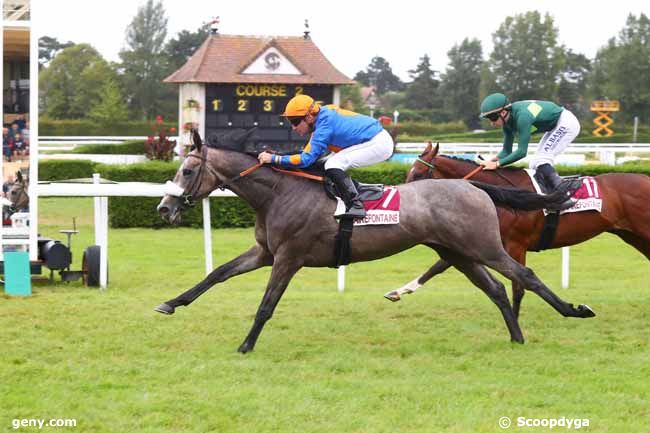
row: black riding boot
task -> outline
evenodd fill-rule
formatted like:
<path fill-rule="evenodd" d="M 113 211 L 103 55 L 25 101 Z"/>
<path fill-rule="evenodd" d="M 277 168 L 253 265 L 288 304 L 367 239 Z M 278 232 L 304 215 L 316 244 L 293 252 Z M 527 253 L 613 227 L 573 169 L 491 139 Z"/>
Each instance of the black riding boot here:
<path fill-rule="evenodd" d="M 571 197 L 575 190 L 579 188 L 581 184 L 580 179 L 563 185 L 564 180 L 557 173 L 553 166 L 549 164 L 542 164 L 536 168 L 536 177 L 538 173 L 542 178 L 546 180 L 546 184 L 552 188 L 551 192 L 555 192 L 562 185 L 562 187 L 565 192 L 567 198 L 560 208 L 562 210 L 570 208 L 576 204 L 577 200 Z"/>
<path fill-rule="evenodd" d="M 364 218 L 366 214 L 362 201 L 361 201 L 356 187 L 347 173 L 340 169 L 327 169 L 325 175 L 332 180 L 341 198 L 344 202 L 346 207 L 346 213 L 341 217 L 355 218 L 353 219 Z"/>
<path fill-rule="evenodd" d="M 542 175 L 542 176 L 546 181 L 547 185 L 551 186 L 552 190 L 556 190 L 559 185 L 564 181 L 557 173 L 553 166 L 549 164 L 543 164 L 537 167 L 536 172 Z"/>

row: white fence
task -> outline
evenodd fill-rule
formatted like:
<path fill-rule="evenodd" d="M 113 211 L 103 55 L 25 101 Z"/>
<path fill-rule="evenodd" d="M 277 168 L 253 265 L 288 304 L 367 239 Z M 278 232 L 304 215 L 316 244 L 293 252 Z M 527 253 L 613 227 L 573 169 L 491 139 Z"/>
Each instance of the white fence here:
<path fill-rule="evenodd" d="M 78 183 L 40 182 L 37 187 L 37 195 L 41 197 L 48 196 L 71 197 L 95 197 L 94 215 L 95 243 L 100 246 L 100 288 L 106 288 L 107 284 L 108 231 L 108 206 L 107 201 L 108 197 L 132 196 L 161 197 L 167 193 L 167 188 L 165 184 L 158 184 L 138 182 L 132 182 L 103 184 L 99 184 L 99 175 L 95 174 L 94 178 L 96 183 L 90 183 L 82 184 Z M 212 244 L 209 199 L 205 198 L 203 206 L 204 244 L 205 270 L 207 275 L 213 268 L 212 255 Z M 230 191 L 215 190 L 211 193 L 210 197 L 232 197 L 237 196 Z M 0 229 L 0 240 L 3 234 Z"/>
<path fill-rule="evenodd" d="M 63 151 L 73 150 L 77 145 L 88 144 L 121 144 L 126 141 L 135 140 L 146 140 L 148 136 L 39 136 L 39 151 L 50 151 L 54 150 Z M 177 136 L 168 136 L 169 139 L 178 141 L 179 137 Z"/>
<path fill-rule="evenodd" d="M 574 155 L 584 155 L 588 153 L 595 153 L 598 160 L 606 164 L 613 165 L 617 163 L 616 153 L 624 153 L 629 155 L 642 154 L 650 154 L 650 143 L 572 143 L 560 158 L 559 163 L 564 159 L 569 163 L 579 163 L 585 159 Z M 144 140 L 148 137 L 141 136 L 40 136 L 39 141 L 40 151 L 69 151 L 81 144 L 120 144 L 129 140 Z M 494 154 L 501 150 L 501 143 L 468 143 L 440 143 L 440 152 L 447 154 L 469 153 Z M 410 153 L 421 153 L 428 144 L 423 142 L 397 143 L 396 151 Z M 529 148 L 529 155 L 537 149 L 537 143 L 530 143 Z M 70 156 L 66 157 L 58 155 L 48 155 L 47 158 L 77 158 Z M 169 136 L 171 140 L 178 140 L 179 136 Z M 43 154 L 38 157 L 44 158 Z"/>
<path fill-rule="evenodd" d="M 650 154 L 650 143 L 571 143 L 563 155 L 584 155 L 588 153 L 596 153 L 597 158 L 604 164 L 615 165 L 617 162 L 616 153 L 637 154 Z M 502 143 L 440 143 L 440 153 L 448 154 L 467 153 L 478 153 L 486 155 L 498 153 L 502 147 Z M 398 143 L 395 149 L 401 152 L 406 152 L 421 153 L 428 143 Z M 533 154 L 537 148 L 537 143 L 530 143 L 529 148 L 529 154 Z M 575 157 L 568 156 L 564 156 L 565 159 L 575 160 Z M 557 162 L 562 163 L 562 154 Z"/>

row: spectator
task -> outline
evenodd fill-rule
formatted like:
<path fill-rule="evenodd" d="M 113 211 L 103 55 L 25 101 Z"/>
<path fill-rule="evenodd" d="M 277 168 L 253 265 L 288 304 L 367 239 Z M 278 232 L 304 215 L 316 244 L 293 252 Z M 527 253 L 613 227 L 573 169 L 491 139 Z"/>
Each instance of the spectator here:
<path fill-rule="evenodd" d="M 22 131 L 19 128 L 19 127 L 18 123 L 13 122 L 11 125 L 9 132 L 10 136 L 15 140 L 16 134 L 18 134 Z"/>
<path fill-rule="evenodd" d="M 25 144 L 21 133 L 16 133 L 14 139 L 14 155 L 19 156 L 24 156 L 26 153 L 26 144 Z"/>
<path fill-rule="evenodd" d="M 18 131 L 21 131 L 26 128 L 27 123 L 25 119 L 25 115 L 21 113 L 19 115 L 18 113 L 16 118 L 12 123 L 12 127 L 14 123 L 18 125 Z"/>
<path fill-rule="evenodd" d="M 2 193 L 5 198 L 6 196 L 6 195 L 9 190 L 13 184 L 14 182 L 14 178 L 12 175 L 8 175 L 5 181 L 2 186 Z"/>
<path fill-rule="evenodd" d="M 3 130 L 3 156 L 7 159 L 8 163 L 12 161 L 13 147 L 14 149 L 13 143 L 13 139 L 9 133 L 8 128 L 4 127 Z"/>
<path fill-rule="evenodd" d="M 25 126 L 22 130 L 23 140 L 27 148 L 29 147 L 30 141 L 30 137 L 29 122 L 25 122 Z"/>

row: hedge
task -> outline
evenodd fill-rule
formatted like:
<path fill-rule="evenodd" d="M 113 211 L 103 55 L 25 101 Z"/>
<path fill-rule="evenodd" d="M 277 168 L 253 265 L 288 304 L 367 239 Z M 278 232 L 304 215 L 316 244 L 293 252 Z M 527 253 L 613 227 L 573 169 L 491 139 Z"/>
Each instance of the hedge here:
<path fill-rule="evenodd" d="M 91 177 L 93 173 L 100 173 L 101 177 L 119 182 L 147 182 L 162 183 L 173 178 L 179 166 L 179 162 L 168 162 L 152 161 L 144 163 L 128 165 L 109 165 L 77 160 L 45 160 L 38 163 L 40 180 L 59 180 Z M 159 228 L 170 226 L 159 217 L 155 209 L 161 199 L 153 197 L 111 197 L 109 201 L 109 215 L 111 227 L 142 227 Z M 255 215 L 252 209 L 241 199 L 234 197 L 210 200 L 212 226 L 216 228 L 235 227 L 248 227 L 254 225 Z M 350 170 L 352 177 L 361 182 L 368 183 L 400 184 L 404 182 L 409 166 L 397 163 L 385 163 L 362 169 Z M 632 172 L 650 175 L 650 163 L 633 162 L 617 166 L 599 165 L 569 166 L 557 165 L 557 171 L 563 175 L 580 174 L 593 176 L 610 172 Z M 202 227 L 202 204 L 183 213 L 182 226 Z"/>
<path fill-rule="evenodd" d="M 81 154 L 108 154 L 131 155 L 145 155 L 145 140 L 128 140 L 123 143 L 117 144 L 84 144 L 76 146 L 72 151 L 72 153 Z"/>
<path fill-rule="evenodd" d="M 39 118 L 39 135 L 46 136 L 148 136 L 157 133 L 158 127 L 154 121 L 134 121 L 118 122 L 108 125 L 102 124 L 89 120 L 57 120 L 46 118 Z M 178 123 L 166 121 L 160 127 L 169 129 L 178 127 Z"/>

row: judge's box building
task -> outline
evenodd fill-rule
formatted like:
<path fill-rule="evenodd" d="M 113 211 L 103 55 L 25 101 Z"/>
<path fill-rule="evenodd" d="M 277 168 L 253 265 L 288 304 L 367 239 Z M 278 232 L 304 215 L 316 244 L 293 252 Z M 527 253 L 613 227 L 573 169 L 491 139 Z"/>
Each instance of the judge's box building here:
<path fill-rule="evenodd" d="M 257 149 L 267 147 L 283 152 L 299 150 L 307 139 L 292 132 L 289 122 L 281 115 L 288 101 L 297 94 L 306 94 L 323 104 L 340 104 L 340 86 L 355 83 L 339 71 L 327 60 L 305 31 L 305 36 L 285 37 L 273 37 L 222 35 L 213 30 L 204 43 L 182 67 L 165 79 L 165 82 L 179 84 L 179 131 L 182 144 L 189 144 L 189 129 L 193 124 L 209 144 L 218 145 L 218 136 L 234 129 L 256 127 Z"/>

